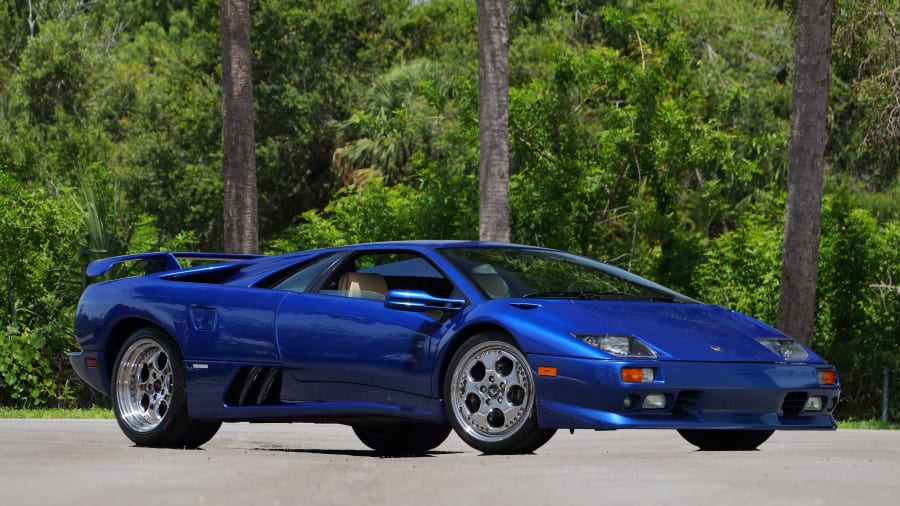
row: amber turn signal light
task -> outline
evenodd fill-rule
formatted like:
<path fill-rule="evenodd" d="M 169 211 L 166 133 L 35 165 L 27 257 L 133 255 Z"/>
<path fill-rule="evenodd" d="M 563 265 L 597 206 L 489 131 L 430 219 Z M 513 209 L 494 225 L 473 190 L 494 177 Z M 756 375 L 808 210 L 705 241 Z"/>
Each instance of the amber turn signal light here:
<path fill-rule="evenodd" d="M 558 371 L 556 367 L 544 366 L 539 366 L 537 370 L 539 376 L 546 376 L 555 377 L 558 375 Z"/>
<path fill-rule="evenodd" d="M 621 378 L 624 383 L 648 383 L 654 380 L 653 368 L 625 367 L 621 368 Z"/>
<path fill-rule="evenodd" d="M 817 370 L 818 383 L 821 385 L 829 385 L 829 386 L 837 384 L 837 378 L 835 370 Z"/>

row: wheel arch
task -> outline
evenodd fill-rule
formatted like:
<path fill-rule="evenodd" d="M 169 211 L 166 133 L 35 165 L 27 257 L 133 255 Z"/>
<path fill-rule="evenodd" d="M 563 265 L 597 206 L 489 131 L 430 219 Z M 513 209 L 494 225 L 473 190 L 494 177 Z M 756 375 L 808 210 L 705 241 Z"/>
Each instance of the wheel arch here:
<path fill-rule="evenodd" d="M 129 317 L 119 321 L 109 330 L 105 348 L 104 356 L 106 357 L 104 374 L 112 382 L 112 374 L 116 359 L 122 347 L 129 336 L 139 329 L 148 327 L 156 329 L 168 337 L 172 342 L 176 346 L 180 349 L 180 346 L 170 333 L 160 325 L 150 320 L 138 317 Z"/>
<path fill-rule="evenodd" d="M 501 333 L 510 338 L 517 347 L 521 350 L 521 346 L 513 333 L 506 328 L 498 324 L 491 322 L 479 322 L 468 326 L 456 333 L 453 339 L 442 352 L 439 361 L 435 376 L 435 383 L 432 390 L 436 392 L 439 398 L 443 398 L 443 388 L 448 368 L 453 357 L 463 344 L 477 335 L 492 332 Z"/>

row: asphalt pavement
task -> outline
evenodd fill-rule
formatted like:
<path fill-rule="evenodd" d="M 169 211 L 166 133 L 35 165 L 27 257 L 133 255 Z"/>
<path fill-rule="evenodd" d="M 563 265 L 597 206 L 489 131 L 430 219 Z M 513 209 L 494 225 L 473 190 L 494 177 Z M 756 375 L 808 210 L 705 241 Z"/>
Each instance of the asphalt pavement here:
<path fill-rule="evenodd" d="M 357 441 L 350 428 L 336 425 L 284 424 L 225 424 L 214 439 L 197 451 L 135 448 L 112 420 L 0 420 L 0 505 L 316 505 L 464 506 L 573 505 L 785 505 L 900 505 L 900 431 L 778 432 L 756 452 L 699 452 L 672 431 L 560 432 L 534 455 L 488 456 L 479 454 L 453 435 L 430 455 L 414 458 L 380 458 Z"/>

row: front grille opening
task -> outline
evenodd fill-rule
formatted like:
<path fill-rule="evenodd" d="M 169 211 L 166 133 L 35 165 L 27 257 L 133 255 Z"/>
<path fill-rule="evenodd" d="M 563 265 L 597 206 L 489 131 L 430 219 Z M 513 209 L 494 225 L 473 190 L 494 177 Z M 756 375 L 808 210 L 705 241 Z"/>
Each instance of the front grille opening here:
<path fill-rule="evenodd" d="M 281 370 L 277 368 L 257 366 L 245 366 L 240 368 L 231 385 L 226 395 L 225 401 L 228 406 L 247 406 L 274 405 L 280 403 L 281 380 L 282 374 Z"/>
<path fill-rule="evenodd" d="M 808 394 L 804 392 L 789 392 L 785 397 L 781 407 L 784 415 L 799 415 L 802 411 L 806 403 L 808 396 Z"/>
<path fill-rule="evenodd" d="M 686 390 L 678 393 L 673 406 L 672 411 L 675 414 L 695 414 L 700 412 L 703 394 L 699 391 Z"/>

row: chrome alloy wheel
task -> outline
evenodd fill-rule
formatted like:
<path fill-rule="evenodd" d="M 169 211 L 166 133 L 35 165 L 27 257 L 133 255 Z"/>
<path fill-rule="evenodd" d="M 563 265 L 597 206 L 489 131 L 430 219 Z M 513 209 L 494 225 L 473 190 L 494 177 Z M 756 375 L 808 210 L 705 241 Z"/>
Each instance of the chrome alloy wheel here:
<path fill-rule="evenodd" d="M 173 374 L 171 361 L 167 353 L 158 342 L 152 339 L 139 339 L 131 344 L 121 357 L 116 376 L 115 393 L 122 421 L 132 430 L 138 433 L 144 433 L 154 430 L 163 422 L 172 402 L 173 390 Z"/>
<path fill-rule="evenodd" d="M 453 414 L 466 433 L 478 441 L 490 442 L 506 440 L 523 427 L 532 409 L 534 401 L 534 382 L 530 368 L 524 356 L 512 345 L 503 341 L 486 341 L 470 349 L 458 362 L 452 374 L 452 384 L 449 395 Z"/>

